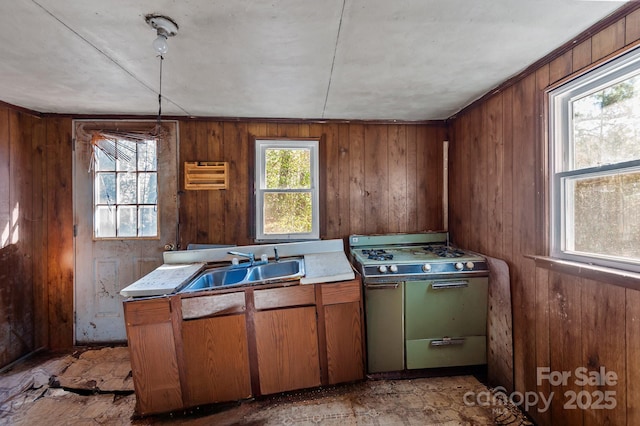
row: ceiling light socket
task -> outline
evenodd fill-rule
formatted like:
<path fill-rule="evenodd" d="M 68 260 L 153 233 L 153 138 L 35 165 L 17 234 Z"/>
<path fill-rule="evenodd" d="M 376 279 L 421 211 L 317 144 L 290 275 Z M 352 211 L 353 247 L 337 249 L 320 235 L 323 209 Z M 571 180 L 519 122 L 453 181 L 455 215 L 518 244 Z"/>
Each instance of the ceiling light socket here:
<path fill-rule="evenodd" d="M 174 20 L 169 17 L 161 15 L 153 14 L 149 14 L 145 16 L 145 20 L 148 25 L 157 30 L 157 34 L 166 37 L 164 38 L 175 36 L 178 31 L 178 25 Z"/>

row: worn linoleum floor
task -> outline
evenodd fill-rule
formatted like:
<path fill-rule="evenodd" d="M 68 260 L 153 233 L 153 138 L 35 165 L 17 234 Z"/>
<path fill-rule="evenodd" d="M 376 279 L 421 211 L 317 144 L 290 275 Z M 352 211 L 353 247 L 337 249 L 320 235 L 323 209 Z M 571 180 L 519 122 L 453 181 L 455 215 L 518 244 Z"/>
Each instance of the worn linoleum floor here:
<path fill-rule="evenodd" d="M 372 380 L 321 389 L 307 390 L 252 400 L 206 407 L 168 415 L 139 418 L 135 416 L 135 398 L 127 347 L 107 347 L 109 348 L 79 349 L 73 353 L 39 353 L 0 373 L 0 425 L 190 425 L 251 426 L 274 425 L 473 425 L 531 425 L 516 408 L 496 398 L 485 386 L 472 376 L 437 377 L 401 380 Z M 468 404 L 481 394 L 482 404 Z"/>

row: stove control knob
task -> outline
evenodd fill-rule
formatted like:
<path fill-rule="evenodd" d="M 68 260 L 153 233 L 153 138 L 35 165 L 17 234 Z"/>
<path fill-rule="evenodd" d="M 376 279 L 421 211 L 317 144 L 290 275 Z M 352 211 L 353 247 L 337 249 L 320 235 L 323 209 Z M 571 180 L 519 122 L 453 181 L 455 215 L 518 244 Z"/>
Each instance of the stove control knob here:
<path fill-rule="evenodd" d="M 464 267 L 464 265 L 460 262 L 456 262 L 455 264 L 455 268 L 458 270 L 462 270 Z"/>
<path fill-rule="evenodd" d="M 422 266 L 422 270 L 425 272 L 430 272 L 431 270 L 431 265 L 429 264 L 425 264 Z"/>
<path fill-rule="evenodd" d="M 392 273 L 394 273 L 398 272 L 398 269 L 397 265 L 391 265 L 390 264 L 389 269 Z"/>
<path fill-rule="evenodd" d="M 467 261 L 465 265 L 467 269 L 473 269 L 474 265 L 474 263 L 470 261 Z"/>
<path fill-rule="evenodd" d="M 387 271 L 387 266 L 385 265 L 381 265 L 380 267 L 379 265 L 378 271 L 382 273 L 386 273 Z"/>

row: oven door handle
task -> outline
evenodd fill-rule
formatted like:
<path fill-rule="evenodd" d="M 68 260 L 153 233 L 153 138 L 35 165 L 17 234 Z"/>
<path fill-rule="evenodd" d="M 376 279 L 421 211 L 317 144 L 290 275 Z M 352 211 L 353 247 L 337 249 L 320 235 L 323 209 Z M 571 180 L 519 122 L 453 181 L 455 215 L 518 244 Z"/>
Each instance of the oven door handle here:
<path fill-rule="evenodd" d="M 457 345 L 461 345 L 465 343 L 465 338 L 445 338 L 437 340 L 432 340 L 430 343 L 431 346 L 446 346 Z"/>
<path fill-rule="evenodd" d="M 449 281 L 437 282 L 433 282 L 431 286 L 434 290 L 448 289 L 459 288 L 465 288 L 469 286 L 469 282 L 465 280 L 461 280 L 463 281 Z"/>
<path fill-rule="evenodd" d="M 365 283 L 365 287 L 370 290 L 377 290 L 392 289 L 396 289 L 399 287 L 399 283 L 395 282 L 397 283 L 388 283 L 382 284 L 368 283 L 370 284 Z"/>

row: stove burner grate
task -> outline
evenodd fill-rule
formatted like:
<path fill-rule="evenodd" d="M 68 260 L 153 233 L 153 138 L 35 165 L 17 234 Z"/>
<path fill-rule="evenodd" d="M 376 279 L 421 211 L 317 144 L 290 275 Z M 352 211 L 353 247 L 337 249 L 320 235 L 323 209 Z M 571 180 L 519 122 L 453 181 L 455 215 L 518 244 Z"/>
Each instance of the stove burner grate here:
<path fill-rule="evenodd" d="M 381 249 L 363 249 L 362 252 L 363 254 L 368 256 L 368 259 L 376 260 L 380 261 L 391 260 L 393 259 L 393 254 L 388 253 L 387 254 L 385 250 Z"/>
<path fill-rule="evenodd" d="M 462 250 L 449 246 L 429 246 L 424 248 L 425 251 L 431 252 L 435 254 L 440 257 L 449 258 L 454 258 L 461 257 L 465 254 Z"/>

